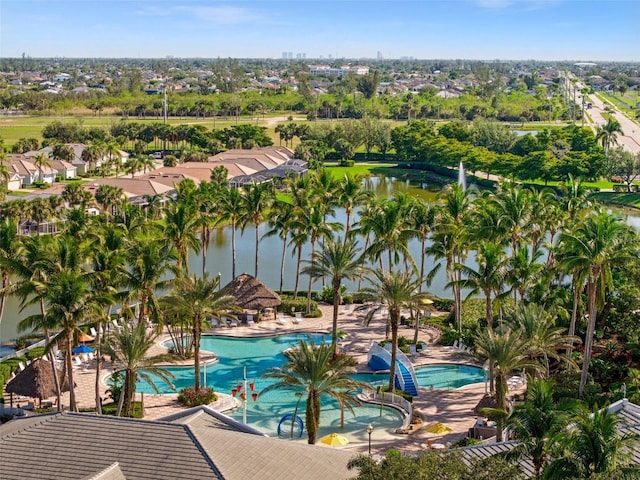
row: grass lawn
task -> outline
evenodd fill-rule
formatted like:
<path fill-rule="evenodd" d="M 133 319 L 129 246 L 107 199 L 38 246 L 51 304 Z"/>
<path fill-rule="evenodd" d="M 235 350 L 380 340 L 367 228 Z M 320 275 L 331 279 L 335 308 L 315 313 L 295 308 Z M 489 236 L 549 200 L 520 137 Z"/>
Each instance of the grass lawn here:
<path fill-rule="evenodd" d="M 117 409 L 117 403 L 110 403 L 102 405 L 102 411 L 103 415 L 108 415 L 115 416 Z M 142 402 L 133 402 L 132 407 L 132 418 L 143 418 Z"/>
<path fill-rule="evenodd" d="M 343 178 L 346 173 L 353 175 L 351 176 L 360 175 L 367 176 L 381 173 L 390 175 L 397 165 L 394 163 L 357 163 L 350 167 L 345 167 L 328 163 L 327 166 L 328 171 L 336 178 L 339 179 Z"/>
<path fill-rule="evenodd" d="M 593 199 L 601 203 L 611 205 L 615 205 L 627 207 L 640 208 L 640 194 L 636 193 L 616 192 L 597 192 L 591 195 Z"/>

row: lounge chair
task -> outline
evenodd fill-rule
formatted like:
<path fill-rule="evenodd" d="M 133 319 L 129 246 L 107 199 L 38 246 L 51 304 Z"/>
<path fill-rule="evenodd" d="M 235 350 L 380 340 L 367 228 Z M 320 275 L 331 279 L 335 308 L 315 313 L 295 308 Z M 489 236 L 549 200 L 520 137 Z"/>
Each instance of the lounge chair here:
<path fill-rule="evenodd" d="M 23 371 L 26 367 L 25 365 L 21 360 L 18 364 L 20 371 Z"/>
<path fill-rule="evenodd" d="M 95 328 L 94 327 L 90 327 L 90 334 L 95 338 L 97 336 L 97 332 Z"/>
<path fill-rule="evenodd" d="M 255 325 L 254 316 L 251 314 L 247 314 L 246 317 L 246 321 L 247 325 Z"/>
<path fill-rule="evenodd" d="M 293 323 L 299 324 L 302 323 L 303 318 L 302 313 L 303 312 L 296 312 L 295 315 L 296 316 L 292 319 Z"/>
<path fill-rule="evenodd" d="M 353 306 L 352 305 L 352 304 L 345 304 L 341 310 L 341 313 L 346 314 L 352 313 L 351 312 Z"/>
<path fill-rule="evenodd" d="M 458 341 L 459 340 L 455 340 L 453 344 L 453 348 L 456 349 L 458 349 L 459 348 Z"/>
<path fill-rule="evenodd" d="M 277 318 L 277 323 L 283 325 L 287 324 L 287 322 L 284 317 L 284 314 L 282 313 L 278 313 Z"/>

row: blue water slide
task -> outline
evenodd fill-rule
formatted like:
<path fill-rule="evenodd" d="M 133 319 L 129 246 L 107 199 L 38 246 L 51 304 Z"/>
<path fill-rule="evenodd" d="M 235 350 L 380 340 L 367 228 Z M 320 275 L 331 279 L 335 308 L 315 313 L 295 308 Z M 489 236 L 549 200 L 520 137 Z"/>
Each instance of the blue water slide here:
<path fill-rule="evenodd" d="M 396 369 L 394 382 L 396 387 L 414 396 L 418 396 L 418 383 L 412 363 L 401 350 L 397 350 L 396 355 Z M 386 370 L 390 370 L 391 356 L 390 351 L 375 344 L 371 348 L 368 358 L 368 364 L 371 369 L 375 371 Z"/>

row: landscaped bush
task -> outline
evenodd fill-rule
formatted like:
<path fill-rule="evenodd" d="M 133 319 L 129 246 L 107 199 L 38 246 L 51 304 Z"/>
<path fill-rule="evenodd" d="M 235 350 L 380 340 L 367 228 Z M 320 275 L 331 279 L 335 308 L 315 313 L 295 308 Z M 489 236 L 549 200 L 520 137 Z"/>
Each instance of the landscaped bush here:
<path fill-rule="evenodd" d="M 454 299 L 437 298 L 433 300 L 433 306 L 439 311 L 452 311 L 454 307 Z"/>
<path fill-rule="evenodd" d="M 192 407 L 200 405 L 207 405 L 218 399 L 212 387 L 201 387 L 197 392 L 194 387 L 187 387 L 180 391 L 178 397 L 178 402 L 182 405 L 189 407 Z"/>
<path fill-rule="evenodd" d="M 25 352 L 25 355 L 28 360 L 35 360 L 42 357 L 43 356 L 45 351 L 45 347 L 43 346 L 38 346 Z"/>
<path fill-rule="evenodd" d="M 313 318 L 317 318 L 322 315 L 321 311 L 318 309 L 317 302 L 313 300 L 311 302 L 311 313 L 306 315 L 306 297 L 302 296 L 297 297 L 299 298 L 294 299 L 290 297 L 282 297 L 282 302 L 278 309 L 281 313 L 290 314 L 293 312 L 302 312 L 305 317 Z"/>

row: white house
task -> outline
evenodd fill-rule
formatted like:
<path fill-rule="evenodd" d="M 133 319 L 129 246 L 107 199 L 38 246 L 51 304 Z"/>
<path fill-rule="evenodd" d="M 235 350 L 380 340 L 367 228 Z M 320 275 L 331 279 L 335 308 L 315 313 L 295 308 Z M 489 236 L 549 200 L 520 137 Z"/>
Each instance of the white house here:
<path fill-rule="evenodd" d="M 40 169 L 37 168 L 33 162 L 33 158 L 22 155 L 11 154 L 13 155 L 8 155 L 9 164 L 8 165 L 9 172 L 12 177 L 18 175 L 22 181 L 22 185 L 31 185 L 39 181 L 47 183 L 54 183 L 56 177 L 57 171 L 48 166 L 44 166 Z"/>

